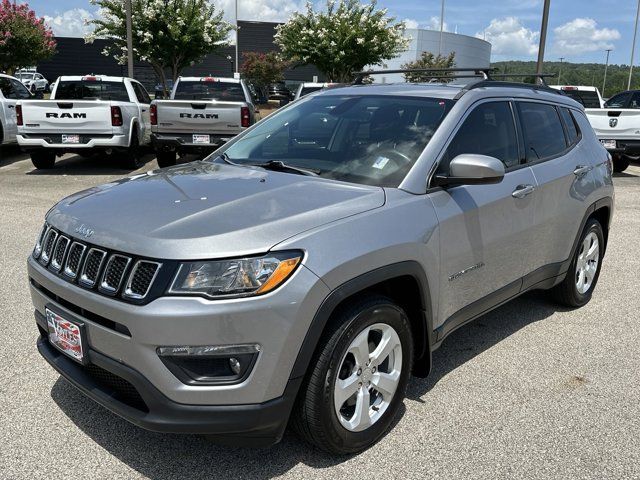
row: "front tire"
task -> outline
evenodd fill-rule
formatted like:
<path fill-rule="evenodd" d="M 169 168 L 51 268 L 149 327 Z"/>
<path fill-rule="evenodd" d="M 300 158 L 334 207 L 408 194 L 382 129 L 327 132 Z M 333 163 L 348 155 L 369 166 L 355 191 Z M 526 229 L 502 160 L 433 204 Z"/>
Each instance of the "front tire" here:
<path fill-rule="evenodd" d="M 599 277 L 605 247 L 603 230 L 601 225 L 596 219 L 590 218 L 587 223 L 580 238 L 574 257 L 564 280 L 553 288 L 552 292 L 557 302 L 562 305 L 574 308 L 582 306 L 589 302 Z"/>
<path fill-rule="evenodd" d="M 55 152 L 48 151 L 44 150 L 45 151 L 37 151 L 31 152 L 30 156 L 32 163 L 36 169 L 50 169 L 54 168 L 56 156 Z"/>
<path fill-rule="evenodd" d="M 292 416 L 292 428 L 305 440 L 321 449 L 334 454 L 348 454 L 363 451 L 379 440 L 390 429 L 404 398 L 413 360 L 413 339 L 408 317 L 402 309 L 387 298 L 379 295 L 371 295 L 358 300 L 341 309 L 332 317 L 303 383 Z"/>

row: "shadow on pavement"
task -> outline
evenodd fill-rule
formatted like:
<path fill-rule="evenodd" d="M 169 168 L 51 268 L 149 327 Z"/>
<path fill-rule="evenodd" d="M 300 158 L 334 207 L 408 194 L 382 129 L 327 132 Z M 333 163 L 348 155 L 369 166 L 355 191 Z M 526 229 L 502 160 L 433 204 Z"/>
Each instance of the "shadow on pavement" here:
<path fill-rule="evenodd" d="M 350 457 L 332 457 L 309 446 L 288 431 L 281 443 L 268 449 L 249 449 L 218 446 L 199 436 L 161 434 L 145 431 L 121 419 L 82 395 L 63 379 L 59 379 L 52 388 L 51 396 L 64 413 L 85 433 L 101 446 L 127 465 L 144 475 L 154 479 L 162 479 L 186 476 L 190 478 L 270 478 L 284 474 L 300 463 L 316 468 L 326 468 L 344 461 Z M 533 292 L 509 303 L 452 333 L 434 354 L 434 367 L 429 377 L 425 379 L 412 378 L 407 394 L 408 400 L 421 401 L 421 397 L 450 372 L 524 327 L 550 316 L 559 309 L 547 300 L 544 292 Z M 400 420 L 405 412 L 404 404 L 395 422 Z"/>
<path fill-rule="evenodd" d="M 30 171 L 26 171 L 26 175 L 43 176 L 72 175 L 124 175 L 134 170 L 124 168 L 120 164 L 118 156 L 115 154 L 111 156 L 107 155 L 93 155 L 89 157 L 84 157 L 77 155 L 67 156 L 56 160 L 54 168 L 41 170 L 31 167 Z M 155 161 L 155 154 L 145 154 L 141 159 L 141 166 L 138 168 L 144 168 L 151 162 Z M 155 169 L 158 165 L 149 165 Z"/>

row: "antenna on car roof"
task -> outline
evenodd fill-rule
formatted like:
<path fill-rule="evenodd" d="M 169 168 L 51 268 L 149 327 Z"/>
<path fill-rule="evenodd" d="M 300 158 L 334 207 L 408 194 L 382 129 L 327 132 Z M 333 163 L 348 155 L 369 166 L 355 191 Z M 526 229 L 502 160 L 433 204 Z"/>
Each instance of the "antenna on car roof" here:
<path fill-rule="evenodd" d="M 480 77 L 484 80 L 492 80 L 492 73 L 495 69 L 487 67 L 471 67 L 467 68 L 459 67 L 451 68 L 435 68 L 413 69 L 376 70 L 364 71 L 354 73 L 355 78 L 353 84 L 356 85 L 362 84 L 364 78 L 370 75 L 409 73 L 435 73 L 431 78 L 473 78 Z M 454 75 L 447 75 L 445 74 L 453 74 Z"/>

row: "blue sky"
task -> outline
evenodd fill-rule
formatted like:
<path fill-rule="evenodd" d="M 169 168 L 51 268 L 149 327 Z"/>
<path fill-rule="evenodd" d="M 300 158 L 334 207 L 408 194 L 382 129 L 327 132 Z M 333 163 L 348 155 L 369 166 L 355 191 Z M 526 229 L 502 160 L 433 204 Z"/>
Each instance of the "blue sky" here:
<path fill-rule="evenodd" d="M 637 1 L 633 0 L 552 0 L 545 60 L 556 60 L 562 56 L 566 61 L 604 62 L 605 48 L 612 48 L 611 63 L 629 63 Z M 511 59 L 532 60 L 536 58 L 543 0 L 445 0 L 445 29 L 467 35 L 483 37 L 493 43 L 492 56 L 494 61 Z M 86 28 L 82 22 L 98 14 L 97 9 L 86 0 L 31 0 L 30 4 L 40 16 L 45 16 L 57 35 L 82 36 Z M 388 9 L 390 14 L 407 21 L 408 26 L 432 27 L 439 25 L 440 0 L 378 0 L 379 6 Z M 284 21 L 293 11 L 304 8 L 304 0 L 238 0 L 240 20 L 259 20 Z M 227 19 L 232 21 L 234 0 L 214 0 L 215 4 L 225 10 Z M 640 47 L 637 51 L 636 65 L 640 56 Z"/>

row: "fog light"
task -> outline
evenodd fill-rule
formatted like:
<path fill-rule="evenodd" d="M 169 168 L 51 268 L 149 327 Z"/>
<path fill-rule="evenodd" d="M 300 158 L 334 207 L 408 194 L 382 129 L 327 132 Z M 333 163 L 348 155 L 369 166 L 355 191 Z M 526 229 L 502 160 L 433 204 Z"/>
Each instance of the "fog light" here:
<path fill-rule="evenodd" d="M 234 357 L 233 357 L 229 359 L 229 364 L 232 371 L 238 376 L 241 370 L 241 365 L 238 359 Z"/>

